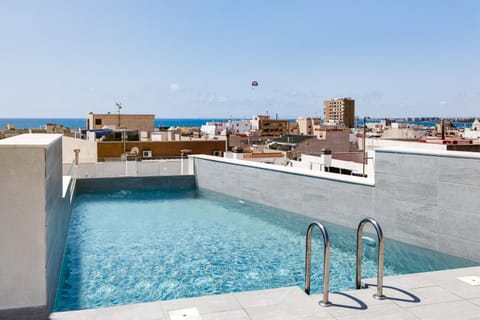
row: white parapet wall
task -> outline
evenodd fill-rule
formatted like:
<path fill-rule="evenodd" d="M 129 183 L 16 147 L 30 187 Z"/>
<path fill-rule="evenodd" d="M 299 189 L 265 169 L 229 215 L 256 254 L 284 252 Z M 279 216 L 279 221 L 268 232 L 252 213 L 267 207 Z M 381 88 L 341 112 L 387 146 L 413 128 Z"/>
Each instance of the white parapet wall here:
<path fill-rule="evenodd" d="M 63 163 L 63 169 L 64 175 L 73 175 L 78 179 L 87 178 L 129 177 L 144 176 L 166 176 L 189 175 L 193 175 L 193 160 L 187 158 L 179 159 L 152 160 L 134 161 L 111 161 L 87 163 L 83 163 L 81 162 L 76 166 L 71 163 Z"/>
<path fill-rule="evenodd" d="M 16 318 L 46 319 L 53 304 L 61 265 L 70 215 L 70 199 L 69 192 L 64 193 L 62 171 L 62 135 L 54 134 L 28 134 L 0 140 L 0 176 L 2 183 L 0 187 L 0 262 L 0 319 Z"/>
<path fill-rule="evenodd" d="M 480 262 L 480 233 L 477 229 L 480 224 L 480 154 L 475 153 L 438 150 L 425 150 L 405 148 L 376 149 L 375 162 L 375 174 L 365 178 L 271 165 L 257 164 L 248 161 L 236 160 L 207 156 L 193 156 L 195 168 L 197 186 L 243 199 L 268 205 L 312 217 L 312 220 L 326 221 L 355 229 L 362 219 L 368 216 L 376 218 L 382 226 L 386 237 L 440 252 Z"/>

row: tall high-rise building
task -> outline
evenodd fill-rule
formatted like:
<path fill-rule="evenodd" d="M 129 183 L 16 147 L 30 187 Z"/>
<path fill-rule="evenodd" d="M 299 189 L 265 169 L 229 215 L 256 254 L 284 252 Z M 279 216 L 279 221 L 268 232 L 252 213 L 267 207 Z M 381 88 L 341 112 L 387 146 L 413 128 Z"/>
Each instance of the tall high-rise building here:
<path fill-rule="evenodd" d="M 346 127 L 350 128 L 354 128 L 355 108 L 355 100 L 350 98 L 333 98 L 335 99 L 324 100 L 324 118 L 325 122 L 332 122 L 343 123 Z"/>

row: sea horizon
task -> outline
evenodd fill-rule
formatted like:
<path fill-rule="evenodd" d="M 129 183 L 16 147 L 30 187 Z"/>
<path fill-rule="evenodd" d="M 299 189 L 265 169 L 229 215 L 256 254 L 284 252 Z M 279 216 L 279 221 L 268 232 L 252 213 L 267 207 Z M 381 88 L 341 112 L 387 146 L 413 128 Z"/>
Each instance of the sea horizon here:
<path fill-rule="evenodd" d="M 8 124 L 13 124 L 16 129 L 22 129 L 45 128 L 47 123 L 54 123 L 58 126 L 62 125 L 67 128 L 76 129 L 82 129 L 86 128 L 86 118 L 51 118 L 47 117 L 43 118 L 38 118 L 31 117 L 27 118 L 0 118 L 0 130 L 6 130 Z M 236 118 L 155 118 L 154 126 L 157 127 L 173 126 L 194 127 L 199 127 L 207 122 L 218 121 L 218 122 L 232 120 L 246 120 L 248 119 Z"/>
<path fill-rule="evenodd" d="M 0 118 L 0 130 L 6 130 L 9 124 L 13 124 L 15 129 L 32 129 L 45 128 L 47 123 L 54 123 L 58 126 L 64 126 L 65 128 L 76 129 L 86 129 L 86 118 L 74 118 L 64 117 L 52 118 L 48 117 L 42 118 L 28 117 L 20 118 Z M 231 120 L 250 120 L 250 118 L 155 118 L 154 127 L 199 127 L 208 122 L 225 122 Z M 406 121 L 410 124 L 415 125 L 422 125 L 428 127 L 434 126 L 440 121 Z M 452 122 L 458 129 L 466 128 L 471 128 L 473 122 Z M 368 122 L 377 122 L 383 120 L 383 118 L 373 118 L 366 121 Z M 358 119 L 358 125 L 363 125 L 363 119 Z M 297 119 L 281 119 L 293 122 Z M 398 120 L 404 120 L 407 118 L 394 118 Z"/>

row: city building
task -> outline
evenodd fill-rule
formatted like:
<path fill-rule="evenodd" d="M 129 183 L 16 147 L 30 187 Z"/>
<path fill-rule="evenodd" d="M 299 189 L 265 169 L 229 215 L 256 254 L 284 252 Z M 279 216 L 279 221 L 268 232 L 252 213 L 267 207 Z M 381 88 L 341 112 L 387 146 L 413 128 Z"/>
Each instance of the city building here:
<path fill-rule="evenodd" d="M 266 115 L 254 115 L 252 118 L 251 122 L 252 126 L 252 130 L 259 130 L 260 128 L 260 122 L 265 120 L 269 120 L 270 118 L 270 116 Z"/>
<path fill-rule="evenodd" d="M 270 164 L 281 165 L 283 166 L 286 162 L 286 157 L 284 153 L 280 152 L 244 152 L 240 147 L 239 151 L 235 150 L 235 152 L 225 152 L 224 157 L 228 159 L 233 159 L 250 161 L 260 163 Z"/>
<path fill-rule="evenodd" d="M 141 131 L 150 132 L 154 131 L 154 127 L 155 115 L 153 114 L 108 114 L 97 114 L 90 112 L 87 117 L 86 128 L 88 130 L 95 130 L 107 128 L 114 129 L 121 129 L 136 130 Z"/>
<path fill-rule="evenodd" d="M 287 120 L 270 119 L 270 116 L 266 115 L 255 115 L 252 120 L 252 130 L 261 130 L 263 136 L 280 136 L 285 135 L 289 133 L 289 121 Z"/>
<path fill-rule="evenodd" d="M 200 131 L 202 135 L 215 136 L 226 135 L 227 131 L 231 134 L 244 134 L 252 129 L 251 121 L 247 120 L 230 120 L 227 122 L 208 122 L 200 127 Z"/>
<path fill-rule="evenodd" d="M 350 128 L 354 128 L 355 116 L 355 100 L 350 98 L 333 98 L 335 99 L 324 100 L 324 122 L 332 122 L 343 123 L 346 127 Z"/>
<path fill-rule="evenodd" d="M 301 117 L 296 119 L 296 123 L 298 124 L 298 130 L 300 135 L 316 135 L 315 131 L 319 130 L 321 127 L 321 122 L 320 118 L 313 118 L 309 117 L 305 118 Z"/>
<path fill-rule="evenodd" d="M 466 128 L 464 131 L 463 137 L 467 139 L 478 140 L 480 139 L 480 123 L 479 119 L 475 119 L 473 123 L 472 124 L 472 128 L 470 129 Z"/>
<path fill-rule="evenodd" d="M 385 128 L 381 134 L 382 139 L 399 139 L 414 140 L 421 139 L 425 138 L 427 134 L 426 130 L 422 127 L 418 126 L 409 126 L 405 124 L 401 123 L 392 123 L 390 127 Z M 373 134 L 371 135 L 367 134 L 367 136 L 373 136 Z"/>
<path fill-rule="evenodd" d="M 291 135 L 299 135 L 299 127 L 298 122 L 288 122 L 288 134 Z"/>
<path fill-rule="evenodd" d="M 320 131 L 321 136 L 304 141 L 298 143 L 297 147 L 295 149 L 295 156 L 297 157 L 301 154 L 315 155 L 317 156 L 321 154 L 322 149 L 327 149 L 331 150 L 333 158 L 343 160 L 361 162 L 361 152 L 359 150 L 355 137 L 349 133 L 348 129 L 331 129 Z"/>

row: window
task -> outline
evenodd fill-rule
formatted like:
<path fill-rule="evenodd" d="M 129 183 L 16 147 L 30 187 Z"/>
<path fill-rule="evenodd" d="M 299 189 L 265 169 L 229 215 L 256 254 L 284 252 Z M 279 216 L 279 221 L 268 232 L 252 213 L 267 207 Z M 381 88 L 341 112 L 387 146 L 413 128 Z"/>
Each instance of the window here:
<path fill-rule="evenodd" d="M 102 119 L 97 119 L 99 118 L 95 119 L 95 125 L 102 125 Z"/>

